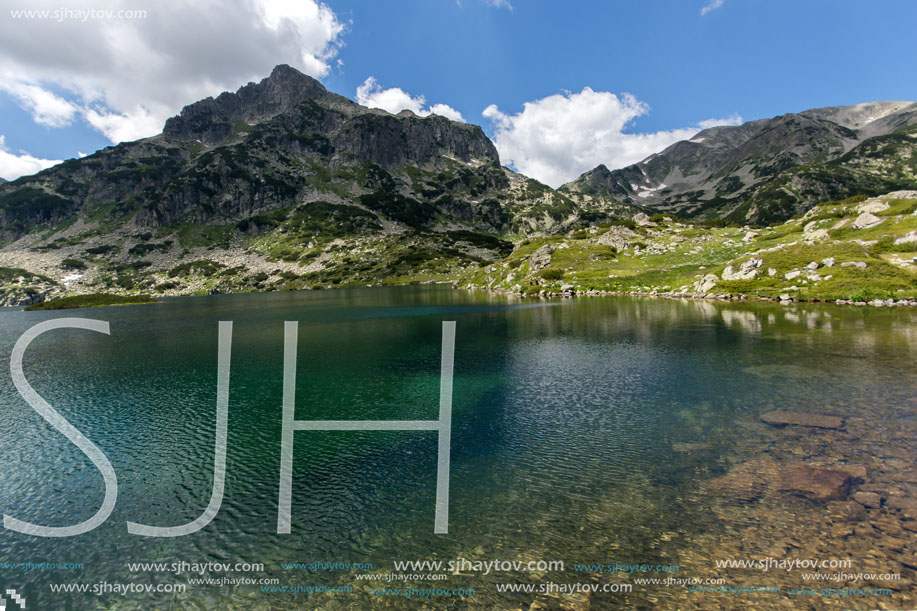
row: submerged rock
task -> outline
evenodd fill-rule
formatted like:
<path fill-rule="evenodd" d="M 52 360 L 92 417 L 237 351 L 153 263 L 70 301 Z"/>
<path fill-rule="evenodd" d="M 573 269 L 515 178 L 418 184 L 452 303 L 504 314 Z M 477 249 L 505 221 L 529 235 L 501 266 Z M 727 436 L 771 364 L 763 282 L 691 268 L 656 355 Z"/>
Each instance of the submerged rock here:
<path fill-rule="evenodd" d="M 879 494 L 873 492 L 859 491 L 853 495 L 853 499 L 860 504 L 867 508 L 878 508 L 881 506 L 882 498 Z"/>
<path fill-rule="evenodd" d="M 746 503 L 754 501 L 767 494 L 780 493 L 788 494 L 819 502 L 834 501 L 845 501 L 850 493 L 851 488 L 863 481 L 845 471 L 799 463 L 781 463 L 769 458 L 764 458 L 746 462 L 734 467 L 726 474 L 709 481 L 707 487 L 711 493 L 731 501 Z M 842 514 L 852 519 L 861 513 L 861 503 L 852 502 L 842 505 L 837 504 L 833 506 L 835 513 Z"/>
<path fill-rule="evenodd" d="M 776 410 L 760 415 L 760 420 L 772 426 L 783 427 L 788 425 L 828 429 L 843 430 L 844 426 L 844 421 L 842 417 L 821 414 L 780 410 Z"/>
<path fill-rule="evenodd" d="M 816 501 L 841 500 L 847 498 L 853 483 L 853 477 L 847 472 L 801 464 L 790 464 L 780 468 L 777 487 L 778 491 L 804 497 Z"/>
<path fill-rule="evenodd" d="M 772 458 L 763 458 L 745 462 L 734 467 L 725 475 L 715 478 L 708 483 L 709 490 L 714 494 L 724 497 L 728 500 L 744 503 L 753 501 L 764 495 L 776 480 L 779 466 Z"/>

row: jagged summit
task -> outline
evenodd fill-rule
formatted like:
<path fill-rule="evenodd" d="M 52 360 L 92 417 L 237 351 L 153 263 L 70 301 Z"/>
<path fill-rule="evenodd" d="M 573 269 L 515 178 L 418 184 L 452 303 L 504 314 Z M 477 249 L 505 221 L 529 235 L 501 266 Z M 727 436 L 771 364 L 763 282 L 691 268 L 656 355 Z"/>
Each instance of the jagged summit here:
<path fill-rule="evenodd" d="M 248 83 L 234 93 L 224 92 L 215 98 L 209 97 L 184 107 L 179 115 L 170 118 L 166 121 L 163 133 L 167 137 L 182 141 L 198 141 L 204 144 L 214 144 L 220 142 L 232 133 L 235 120 L 250 123 L 259 123 L 292 109 L 301 103 L 310 100 L 321 100 L 333 106 L 357 106 L 352 102 L 341 96 L 328 92 L 320 82 L 285 64 L 275 67 L 269 76 L 257 83 Z"/>

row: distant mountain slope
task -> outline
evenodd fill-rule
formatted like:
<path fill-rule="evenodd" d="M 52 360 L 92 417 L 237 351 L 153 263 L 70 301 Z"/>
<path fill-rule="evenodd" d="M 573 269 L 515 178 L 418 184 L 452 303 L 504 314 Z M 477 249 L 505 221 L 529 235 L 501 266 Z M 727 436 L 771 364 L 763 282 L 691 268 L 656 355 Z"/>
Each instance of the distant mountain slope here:
<path fill-rule="evenodd" d="M 734 126 L 710 128 L 699 133 L 691 140 L 679 142 L 636 164 L 612 171 L 601 165 L 562 187 L 561 192 L 613 198 L 654 210 L 707 218 L 721 215 L 742 222 L 762 223 L 785 219 L 823 200 L 852 194 L 860 190 L 869 195 L 917 186 L 908 164 L 911 146 L 911 126 L 917 125 L 917 102 L 876 102 L 853 106 L 820 108 Z M 872 183 L 851 166 L 868 149 L 872 159 L 889 154 L 883 169 L 885 179 Z M 783 191 L 800 172 L 806 173 L 804 192 Z M 898 143 L 894 148 L 883 147 L 878 141 L 868 144 L 871 139 L 888 137 Z"/>

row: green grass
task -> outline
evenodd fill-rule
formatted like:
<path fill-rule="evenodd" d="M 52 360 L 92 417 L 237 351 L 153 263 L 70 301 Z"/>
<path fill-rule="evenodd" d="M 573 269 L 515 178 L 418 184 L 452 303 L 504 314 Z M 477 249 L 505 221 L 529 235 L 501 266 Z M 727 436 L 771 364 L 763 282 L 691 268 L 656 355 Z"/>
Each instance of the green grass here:
<path fill-rule="evenodd" d="M 804 218 L 800 216 L 782 224 L 758 229 L 759 236 L 749 242 L 743 241 L 745 228 L 725 226 L 720 222 L 686 224 L 678 221 L 661 225 L 650 232 L 636 227 L 639 237 L 626 238 L 630 245 L 614 256 L 595 241 L 607 223 L 598 225 L 599 233 L 575 231 L 564 237 L 531 238 L 501 262 L 467 271 L 459 280 L 459 285 L 510 289 L 517 284 L 525 294 L 559 290 L 561 280 L 583 290 L 691 293 L 697 281 L 707 274 L 721 275 L 727 264 L 735 269 L 752 257 L 762 260 L 758 275 L 751 280 L 727 281 L 719 279 L 712 293 L 772 298 L 788 291 L 798 298 L 809 300 L 853 299 L 859 301 L 917 296 L 917 269 L 894 264 L 893 260 L 911 260 L 914 244 L 893 244 L 896 238 L 917 228 L 917 217 L 911 216 L 912 200 L 888 200 L 892 207 L 881 225 L 856 231 L 849 224 L 857 215 L 855 205 L 865 197 L 821 205 Z M 814 220 L 819 228 L 829 228 L 841 218 L 848 220 L 848 225 L 838 230 L 829 230 L 830 240 L 808 243 L 802 229 Z M 532 272 L 529 268 L 529 256 L 547 243 L 555 247 L 550 264 L 544 271 Z M 834 266 L 818 268 L 819 281 L 808 279 L 808 271 L 789 281 L 784 274 L 828 258 L 836 260 Z M 868 268 L 841 267 L 842 262 L 865 261 Z"/>
<path fill-rule="evenodd" d="M 181 247 L 186 249 L 201 248 L 229 248 L 233 238 L 236 234 L 236 229 L 234 225 L 214 225 L 182 224 L 174 228 L 175 234 Z"/>
<path fill-rule="evenodd" d="M 30 305 L 24 309 L 28 311 L 54 310 L 95 307 L 148 304 L 158 302 L 153 298 L 147 295 L 140 295 L 128 296 L 100 293 L 94 294 L 69 296 Z"/>

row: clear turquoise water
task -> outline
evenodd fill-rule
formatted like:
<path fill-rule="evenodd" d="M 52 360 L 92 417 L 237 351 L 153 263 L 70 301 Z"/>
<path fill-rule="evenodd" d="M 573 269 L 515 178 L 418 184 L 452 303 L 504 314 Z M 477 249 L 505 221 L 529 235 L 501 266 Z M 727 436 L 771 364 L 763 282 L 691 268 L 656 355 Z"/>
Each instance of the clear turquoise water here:
<path fill-rule="evenodd" d="M 695 494 L 704 481 L 725 471 L 728 456 L 749 451 L 749 431 L 760 413 L 773 409 L 816 410 L 913 424 L 917 327 L 913 310 L 738 304 L 623 298 L 532 301 L 431 287 L 416 287 L 181 298 L 154 305 L 59 312 L 0 312 L 0 474 L 0 510 L 18 518 L 57 526 L 92 516 L 102 499 L 102 479 L 89 461 L 24 403 L 9 379 L 9 353 L 18 336 L 36 322 L 67 315 L 110 321 L 111 336 L 75 330 L 55 331 L 35 341 L 26 356 L 25 373 L 35 389 L 106 453 L 119 476 L 119 503 L 107 522 L 92 533 L 69 539 L 40 539 L 0 529 L 0 562 L 84 562 L 83 571 L 0 570 L 0 585 L 25 589 L 36 608 L 468 608 L 514 608 L 531 602 L 531 595 L 496 593 L 497 582 L 585 581 L 575 574 L 458 576 L 437 587 L 475 587 L 475 598 L 425 601 L 372 597 L 351 572 L 285 571 L 280 562 L 372 562 L 377 572 L 390 572 L 394 559 L 561 559 L 568 565 L 614 560 L 647 563 L 679 562 L 688 539 L 724 528 L 704 496 Z M 429 432 L 296 432 L 291 535 L 275 535 L 279 474 L 283 323 L 300 321 L 296 417 L 300 419 L 436 419 L 438 411 L 441 321 L 456 320 L 450 533 L 433 535 L 436 435 Z M 264 562 L 267 576 L 291 585 L 354 585 L 352 594 L 267 594 L 257 586 L 200 586 L 178 595 L 52 594 L 50 583 L 166 583 L 188 578 L 128 571 L 126 562 Z M 227 485 L 221 512 L 205 530 L 179 539 L 148 539 L 127 534 L 125 521 L 167 526 L 194 520 L 211 497 L 218 322 L 234 321 L 230 391 Z M 667 592 L 644 592 L 626 600 L 651 609 Z M 615 608 L 622 598 L 597 596 L 591 608 Z M 697 451 L 674 451 L 681 444 L 699 444 Z"/>

